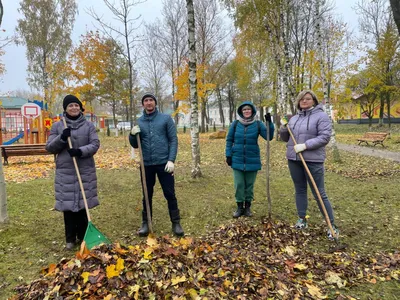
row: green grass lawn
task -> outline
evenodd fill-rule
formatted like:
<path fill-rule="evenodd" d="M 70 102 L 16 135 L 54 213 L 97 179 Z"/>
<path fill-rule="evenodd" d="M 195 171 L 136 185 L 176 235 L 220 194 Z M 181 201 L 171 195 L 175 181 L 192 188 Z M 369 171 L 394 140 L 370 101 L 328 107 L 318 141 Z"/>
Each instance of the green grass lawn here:
<path fill-rule="evenodd" d="M 326 189 L 334 209 L 338 225 L 341 230 L 341 241 L 349 245 L 348 252 L 356 252 L 368 255 L 381 251 L 387 252 L 399 250 L 400 240 L 400 205 L 398 193 L 400 178 L 399 164 L 363 156 L 353 153 L 341 153 L 344 159 L 342 164 L 332 163 L 332 153 L 328 152 L 326 180 Z M 9 223 L 0 227 L 0 299 L 7 299 L 15 286 L 38 277 L 42 268 L 57 262 L 64 257 L 72 257 L 73 253 L 64 251 L 64 228 L 62 214 L 53 210 L 54 203 L 53 176 L 46 179 L 38 179 L 22 183 L 7 183 Z M 195 180 L 190 177 L 191 169 L 190 134 L 179 134 L 180 143 L 175 175 L 177 196 L 182 218 L 182 225 L 187 235 L 198 237 L 203 235 L 232 219 L 232 214 L 235 208 L 232 170 L 225 165 L 224 140 L 209 140 L 207 133 L 201 137 L 201 165 L 203 177 Z M 110 239 L 125 244 L 133 244 L 140 240 L 135 233 L 140 225 L 141 193 L 139 170 L 115 169 L 98 169 L 99 198 L 102 204 L 91 211 L 94 224 Z M 293 184 L 288 173 L 285 156 L 285 143 L 271 141 L 271 159 L 270 186 L 273 218 L 293 224 L 296 220 Z M 399 299 L 400 284 L 397 280 L 363 285 L 340 292 L 361 299 Z M 171 234 L 171 224 L 168 217 L 167 204 L 157 183 L 154 199 L 154 229 L 157 236 Z M 260 218 L 268 214 L 266 194 L 266 173 L 264 168 L 259 173 L 256 183 L 252 222 L 260 222 Z M 352 137 L 364 133 L 367 128 L 348 129 L 343 125 L 337 125 L 338 141 L 352 143 Z M 320 230 L 323 220 L 314 200 L 310 198 L 309 213 L 310 230 Z M 102 148 L 119 148 L 128 156 L 130 151 L 122 137 L 102 137 Z M 315 252 L 326 252 L 331 243 L 325 239 L 321 230 L 321 239 L 316 240 L 310 245 Z M 264 165 L 265 163 L 265 141 L 260 141 Z M 398 131 L 393 138 L 399 138 Z M 390 147 L 393 152 L 397 147 Z"/>

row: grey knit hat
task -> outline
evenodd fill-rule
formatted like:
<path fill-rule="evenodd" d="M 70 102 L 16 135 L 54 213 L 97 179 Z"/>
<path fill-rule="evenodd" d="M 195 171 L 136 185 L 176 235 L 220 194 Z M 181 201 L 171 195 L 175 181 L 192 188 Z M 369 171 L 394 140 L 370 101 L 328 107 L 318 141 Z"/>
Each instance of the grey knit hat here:
<path fill-rule="evenodd" d="M 153 99 L 154 100 L 156 105 L 157 105 L 157 100 L 155 96 L 151 93 L 145 93 L 142 97 L 141 101 L 143 106 L 144 99 L 149 97 Z"/>

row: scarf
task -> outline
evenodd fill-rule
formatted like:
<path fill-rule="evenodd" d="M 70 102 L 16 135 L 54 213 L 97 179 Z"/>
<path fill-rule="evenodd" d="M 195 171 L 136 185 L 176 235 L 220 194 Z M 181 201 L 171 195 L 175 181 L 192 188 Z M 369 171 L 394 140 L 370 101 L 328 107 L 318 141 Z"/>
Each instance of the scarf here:
<path fill-rule="evenodd" d="M 245 126 L 249 125 L 255 122 L 256 121 L 255 116 L 253 116 L 249 118 L 246 119 L 241 117 L 242 116 L 238 116 L 238 121 Z"/>

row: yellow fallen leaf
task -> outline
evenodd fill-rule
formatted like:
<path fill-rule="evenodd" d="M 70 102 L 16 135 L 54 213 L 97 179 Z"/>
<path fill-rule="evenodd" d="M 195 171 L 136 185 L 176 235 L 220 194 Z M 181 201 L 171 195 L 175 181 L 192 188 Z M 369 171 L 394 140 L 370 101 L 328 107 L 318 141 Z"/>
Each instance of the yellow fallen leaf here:
<path fill-rule="evenodd" d="M 135 294 L 133 297 L 136 300 L 139 298 L 139 294 L 138 293 L 140 289 L 140 286 L 138 285 L 133 285 L 135 286 L 131 286 L 129 287 L 129 291 L 128 293 L 129 297 L 132 297 L 132 295 L 134 292 Z"/>
<path fill-rule="evenodd" d="M 151 253 L 152 255 L 152 251 L 153 252 L 151 248 L 149 248 L 145 250 L 143 256 L 144 259 L 148 260 L 152 258 Z"/>
<path fill-rule="evenodd" d="M 187 290 L 187 292 L 190 296 L 192 300 L 196 300 L 201 298 L 198 295 L 197 291 L 195 289 L 191 288 L 192 289 Z"/>
<path fill-rule="evenodd" d="M 189 237 L 184 237 L 186 238 L 181 238 L 179 241 L 179 242 L 182 247 L 182 248 L 186 249 L 191 243 L 192 245 L 193 239 Z"/>
<path fill-rule="evenodd" d="M 293 256 L 296 252 L 296 248 L 292 246 L 286 246 L 284 249 L 284 250 L 289 256 Z"/>
<path fill-rule="evenodd" d="M 81 275 L 81 276 L 83 279 L 83 283 L 86 283 L 88 280 L 89 275 L 90 277 L 90 273 L 88 272 L 83 272 Z"/>
<path fill-rule="evenodd" d="M 345 286 L 345 281 L 344 281 L 340 278 L 339 274 L 336 273 L 332 271 L 327 271 L 325 274 L 325 281 L 329 284 L 335 284 L 339 287 L 337 288 L 341 288 Z"/>
<path fill-rule="evenodd" d="M 151 247 L 159 246 L 158 245 L 157 239 L 153 236 L 149 235 L 146 242 L 148 246 L 149 245 Z"/>
<path fill-rule="evenodd" d="M 56 285 L 52 290 L 51 293 L 53 294 L 54 293 L 58 293 L 60 289 L 61 286 L 60 285 Z"/>
<path fill-rule="evenodd" d="M 108 266 L 107 265 L 106 270 L 107 278 L 110 278 L 114 277 L 119 276 L 120 272 L 116 270 L 116 266 L 113 264 L 112 264 Z"/>
<path fill-rule="evenodd" d="M 223 283 L 223 285 L 227 288 L 228 288 L 233 285 L 231 281 L 226 279 Z"/>
<path fill-rule="evenodd" d="M 309 267 L 305 266 L 307 265 L 301 264 L 296 263 L 295 265 L 294 263 L 293 269 L 296 269 L 301 271 L 304 270 L 305 270 Z"/>
<path fill-rule="evenodd" d="M 326 299 L 327 297 L 327 296 L 322 294 L 319 288 L 316 286 L 311 285 L 306 283 L 307 289 L 308 287 L 308 292 L 309 294 L 317 299 Z"/>
<path fill-rule="evenodd" d="M 186 277 L 187 276 L 180 276 L 182 277 L 177 276 L 177 277 L 171 279 L 172 286 L 176 285 L 182 282 L 185 282 L 187 280 Z"/>
<path fill-rule="evenodd" d="M 117 272 L 121 272 L 124 268 L 124 260 L 122 258 L 118 258 L 117 260 L 116 269 Z"/>

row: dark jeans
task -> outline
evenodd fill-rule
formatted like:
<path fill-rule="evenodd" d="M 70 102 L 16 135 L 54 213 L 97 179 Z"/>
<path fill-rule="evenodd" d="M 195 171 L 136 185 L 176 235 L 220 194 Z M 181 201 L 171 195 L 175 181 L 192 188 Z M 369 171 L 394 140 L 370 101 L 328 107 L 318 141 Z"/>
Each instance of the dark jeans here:
<path fill-rule="evenodd" d="M 291 176 L 294 183 L 295 189 L 295 197 L 298 214 L 299 217 L 304 218 L 306 215 L 308 206 L 307 189 L 307 181 L 314 196 L 317 201 L 318 206 L 325 220 L 322 208 L 313 187 L 310 179 L 301 161 L 296 161 L 288 160 L 288 164 Z M 333 212 L 332 208 L 325 191 L 324 182 L 324 163 L 320 163 L 306 162 L 312 176 L 315 182 L 320 194 L 329 217 L 332 224 L 334 224 L 334 219 Z"/>
<path fill-rule="evenodd" d="M 87 229 L 88 223 L 87 215 L 85 209 L 76 212 L 68 211 L 63 212 L 64 216 L 66 243 L 74 243 L 78 240 L 82 241 L 84 238 Z"/>
<path fill-rule="evenodd" d="M 150 207 L 152 211 L 152 199 L 154 190 L 154 186 L 156 182 L 156 176 L 157 176 L 163 191 L 164 196 L 168 203 L 168 207 L 169 211 L 173 211 L 178 209 L 177 199 L 176 198 L 174 184 L 174 178 L 173 173 L 168 173 L 164 170 L 166 163 L 161 165 L 145 166 L 145 172 L 147 189 Z M 143 198 L 142 202 L 143 206 L 143 210 L 146 211 L 146 208 L 144 194 L 143 192 Z M 142 172 L 141 174 L 141 179 L 142 181 Z"/>

